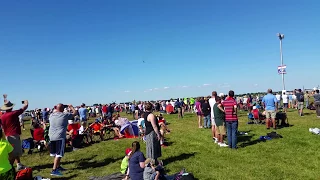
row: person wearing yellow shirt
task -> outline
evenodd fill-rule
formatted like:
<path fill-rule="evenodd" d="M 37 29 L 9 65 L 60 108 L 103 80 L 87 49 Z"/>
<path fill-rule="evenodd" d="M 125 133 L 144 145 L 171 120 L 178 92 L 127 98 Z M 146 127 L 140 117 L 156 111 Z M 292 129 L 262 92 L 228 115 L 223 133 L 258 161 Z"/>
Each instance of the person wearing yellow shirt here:
<path fill-rule="evenodd" d="M 0 126 L 0 179 L 3 180 L 15 180 L 15 173 L 14 169 L 12 165 L 14 161 L 14 159 L 12 155 L 13 148 L 11 144 L 3 137 L 3 133 L 4 134 Z"/>

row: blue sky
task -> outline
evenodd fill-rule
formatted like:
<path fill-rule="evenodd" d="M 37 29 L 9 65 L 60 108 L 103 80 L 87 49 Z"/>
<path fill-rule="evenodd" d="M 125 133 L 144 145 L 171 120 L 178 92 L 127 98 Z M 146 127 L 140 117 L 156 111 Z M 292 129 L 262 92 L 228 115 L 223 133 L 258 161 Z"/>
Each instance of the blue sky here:
<path fill-rule="evenodd" d="M 89 104 L 100 102 L 143 100 L 190 96 L 209 95 L 211 91 L 226 92 L 231 88 L 237 93 L 264 91 L 268 88 L 282 90 L 281 78 L 277 73 L 277 66 L 280 65 L 279 41 L 275 34 L 279 32 L 286 34 L 283 43 L 284 62 L 287 66 L 286 85 L 288 89 L 307 87 L 311 88 L 320 84 L 315 77 L 319 69 L 320 13 L 320 1 L 276 0 L 265 1 L 247 0 L 231 0 L 227 1 L 207 0 L 194 1 L 188 0 L 164 0 L 160 1 L 140 0 L 106 0 L 86 1 L 82 0 L 56 1 L 1 1 L 0 6 L 0 56 L 2 80 L 0 93 L 7 93 L 10 99 L 18 104 L 24 99 L 28 99 L 32 107 L 50 107 L 59 102 L 77 105 L 83 102 Z"/>

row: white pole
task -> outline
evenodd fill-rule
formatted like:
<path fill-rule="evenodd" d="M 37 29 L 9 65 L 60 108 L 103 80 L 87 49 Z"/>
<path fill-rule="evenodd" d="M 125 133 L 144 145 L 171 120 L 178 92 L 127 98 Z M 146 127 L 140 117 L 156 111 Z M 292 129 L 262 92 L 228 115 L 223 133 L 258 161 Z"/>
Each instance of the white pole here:
<path fill-rule="evenodd" d="M 283 60 L 282 45 L 282 38 L 280 35 L 280 54 L 281 66 L 285 65 L 283 64 Z M 284 73 L 282 73 L 282 80 L 283 90 L 287 90 L 285 88 Z"/>

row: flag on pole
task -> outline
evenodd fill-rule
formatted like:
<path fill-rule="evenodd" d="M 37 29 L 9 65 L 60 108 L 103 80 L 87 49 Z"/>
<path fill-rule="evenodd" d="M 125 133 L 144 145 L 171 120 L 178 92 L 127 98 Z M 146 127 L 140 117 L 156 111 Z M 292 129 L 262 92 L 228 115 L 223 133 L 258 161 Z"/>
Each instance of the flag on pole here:
<path fill-rule="evenodd" d="M 278 74 L 286 74 L 286 65 L 281 65 L 283 66 L 278 66 Z"/>

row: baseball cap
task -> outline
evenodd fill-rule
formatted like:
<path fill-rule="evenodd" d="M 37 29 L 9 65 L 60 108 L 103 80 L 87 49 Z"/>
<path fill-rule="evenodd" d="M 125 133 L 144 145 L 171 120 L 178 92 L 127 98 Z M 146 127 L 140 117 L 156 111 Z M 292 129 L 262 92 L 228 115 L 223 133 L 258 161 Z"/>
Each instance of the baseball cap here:
<path fill-rule="evenodd" d="M 132 150 L 129 148 L 128 147 L 125 151 L 125 153 L 127 156 L 131 154 Z"/>

